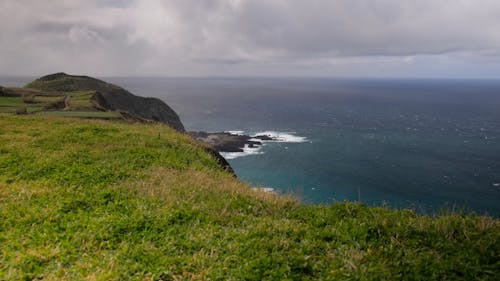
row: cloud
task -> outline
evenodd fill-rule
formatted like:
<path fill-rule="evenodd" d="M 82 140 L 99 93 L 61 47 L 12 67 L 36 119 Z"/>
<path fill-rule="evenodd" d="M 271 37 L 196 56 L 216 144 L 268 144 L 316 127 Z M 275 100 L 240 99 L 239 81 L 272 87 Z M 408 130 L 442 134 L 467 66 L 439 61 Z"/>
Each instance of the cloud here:
<path fill-rule="evenodd" d="M 500 62 L 500 2 L 495 0 L 406 0 L 360 0 L 356 1 L 314 0 L 143 0 L 109 0 L 105 1 L 89 0 L 51 1 L 3 0 L 0 4 L 0 68 L 3 74 L 40 74 L 62 70 L 75 73 L 87 73 L 96 75 L 290 75 L 320 74 L 355 75 L 360 64 L 367 68 L 363 73 L 376 75 L 382 70 L 405 71 L 409 74 L 418 73 L 420 64 L 427 64 L 422 68 L 432 73 L 433 65 L 447 60 L 448 67 L 477 68 L 488 64 L 487 70 L 496 69 L 490 64 Z M 435 67 L 436 71 L 443 72 L 445 68 L 440 65 Z"/>

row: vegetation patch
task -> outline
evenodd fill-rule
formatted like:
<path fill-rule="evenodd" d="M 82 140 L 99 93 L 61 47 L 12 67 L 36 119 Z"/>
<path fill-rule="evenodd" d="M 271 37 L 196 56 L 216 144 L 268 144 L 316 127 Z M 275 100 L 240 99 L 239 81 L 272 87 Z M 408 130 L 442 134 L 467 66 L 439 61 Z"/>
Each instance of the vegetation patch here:
<path fill-rule="evenodd" d="M 433 217 L 418 215 L 409 210 L 394 210 L 347 202 L 324 206 L 303 205 L 291 197 L 281 196 L 254 190 L 221 169 L 217 162 L 194 141 L 164 125 L 154 124 L 130 124 L 125 122 L 37 116 L 17 116 L 3 113 L 0 117 L 0 280 L 83 280 L 317 280 L 496 280 L 500 273 L 500 225 L 498 219 L 470 214 L 445 214 Z"/>
<path fill-rule="evenodd" d="M 108 110 L 95 100 L 96 91 L 78 91 L 66 92 L 44 91 L 25 88 L 7 88 L 1 87 L 0 94 L 0 113 L 25 114 L 34 114 L 48 116 L 59 116 L 83 118 L 106 119 L 121 119 L 125 120 L 130 119 L 123 116 L 120 112 Z"/>

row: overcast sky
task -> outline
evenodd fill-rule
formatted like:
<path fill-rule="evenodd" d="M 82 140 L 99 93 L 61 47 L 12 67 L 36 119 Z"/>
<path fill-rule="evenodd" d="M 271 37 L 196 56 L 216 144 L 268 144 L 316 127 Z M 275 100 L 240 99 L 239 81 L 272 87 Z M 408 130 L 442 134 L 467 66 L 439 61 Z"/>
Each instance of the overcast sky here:
<path fill-rule="evenodd" d="M 0 0 L 0 75 L 39 75 L 62 71 L 70 73 L 104 76 L 318 76 L 341 77 L 447 77 L 500 78 L 500 0 L 100 0 Z"/>

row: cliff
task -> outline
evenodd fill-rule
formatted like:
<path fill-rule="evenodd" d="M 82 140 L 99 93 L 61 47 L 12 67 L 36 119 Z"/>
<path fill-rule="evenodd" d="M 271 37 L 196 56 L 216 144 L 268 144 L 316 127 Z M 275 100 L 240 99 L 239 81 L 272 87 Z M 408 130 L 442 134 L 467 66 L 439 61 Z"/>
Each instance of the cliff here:
<path fill-rule="evenodd" d="M 98 93 L 93 100 L 98 100 L 100 106 L 107 110 L 120 111 L 124 111 L 140 118 L 157 121 L 167 124 L 178 131 L 184 132 L 184 127 L 175 111 L 162 101 L 156 98 L 137 96 L 122 88 L 116 85 L 108 83 L 98 79 L 86 76 L 80 76 L 70 75 L 63 73 L 58 73 L 44 76 L 26 85 L 25 88 L 34 89 L 44 91 L 75 92 L 80 91 L 94 91 Z"/>

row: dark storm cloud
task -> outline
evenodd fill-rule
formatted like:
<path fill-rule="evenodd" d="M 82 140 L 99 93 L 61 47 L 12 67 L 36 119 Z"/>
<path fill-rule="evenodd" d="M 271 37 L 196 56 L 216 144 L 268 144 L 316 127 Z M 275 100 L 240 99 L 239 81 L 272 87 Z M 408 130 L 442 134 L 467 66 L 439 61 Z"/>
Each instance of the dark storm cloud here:
<path fill-rule="evenodd" d="M 3 74 L 35 74 L 62 70 L 72 72 L 105 75 L 214 75 L 221 74 L 250 75 L 272 74 L 281 75 L 323 74 L 342 75 L 368 75 L 386 72 L 414 74 L 440 72 L 456 67 L 495 70 L 500 60 L 500 1 L 492 0 L 359 0 L 355 1 L 315 0 L 163 0 L 49 1 L 3 0 L 0 4 L 0 66 Z"/>

